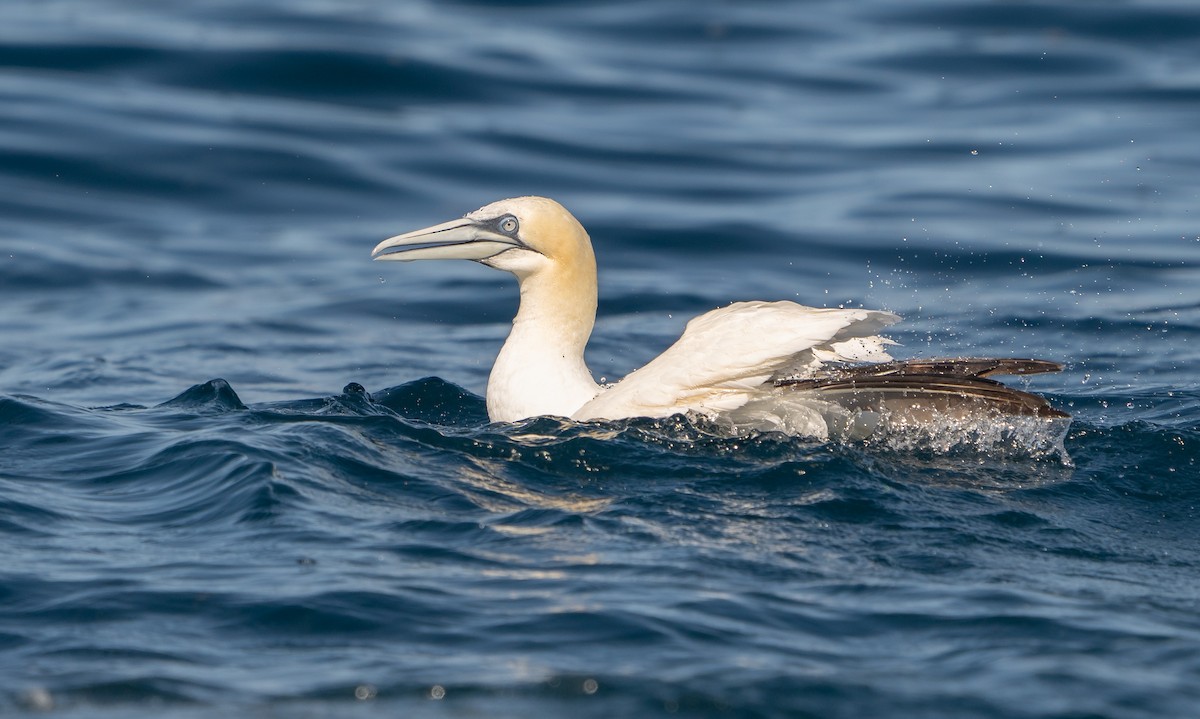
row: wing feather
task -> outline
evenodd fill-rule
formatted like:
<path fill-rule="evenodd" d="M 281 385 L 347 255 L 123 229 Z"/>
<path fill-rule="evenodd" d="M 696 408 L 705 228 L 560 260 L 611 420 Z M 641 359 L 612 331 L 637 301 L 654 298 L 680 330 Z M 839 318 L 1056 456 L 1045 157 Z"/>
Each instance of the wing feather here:
<path fill-rule="evenodd" d="M 815 353 L 825 353 L 829 359 L 855 359 L 865 354 L 874 359 L 891 359 L 881 350 L 885 341 L 874 336 L 879 330 L 901 319 L 892 313 L 858 309 L 825 309 L 808 307 L 791 302 L 740 302 L 707 313 L 691 320 L 678 340 L 658 357 L 597 396 L 573 414 L 573 419 L 614 419 L 635 416 L 659 417 L 689 411 L 714 414 L 735 409 L 745 403 L 762 385 L 797 364 L 820 362 Z"/>

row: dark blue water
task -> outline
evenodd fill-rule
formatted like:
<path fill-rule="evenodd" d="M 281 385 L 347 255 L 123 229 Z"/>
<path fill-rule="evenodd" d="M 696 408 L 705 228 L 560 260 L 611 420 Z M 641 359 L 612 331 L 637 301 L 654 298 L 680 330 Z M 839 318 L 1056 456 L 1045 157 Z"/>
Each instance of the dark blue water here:
<path fill-rule="evenodd" d="M 1200 705 L 1200 516 L 1200 10 L 1191 2 L 792 1 L 155 3 L 132 0 L 15 0 L 0 7 L 0 715 L 99 717 L 397 716 L 1193 717 Z M 602 270 L 600 318 L 588 358 L 598 377 L 617 378 L 665 348 L 691 316 L 740 298 L 885 308 L 903 315 L 897 355 L 1018 355 L 1065 361 L 1067 371 L 1028 383 L 1076 416 L 1064 445 L 1072 461 L 1023 453 L 820 444 L 768 434 L 733 439 L 681 418 L 577 426 L 550 419 L 489 426 L 480 393 L 517 302 L 512 278 L 469 263 L 371 264 L 368 252 L 383 237 L 452 218 L 498 198 L 534 193 L 563 201 L 592 232 Z"/>

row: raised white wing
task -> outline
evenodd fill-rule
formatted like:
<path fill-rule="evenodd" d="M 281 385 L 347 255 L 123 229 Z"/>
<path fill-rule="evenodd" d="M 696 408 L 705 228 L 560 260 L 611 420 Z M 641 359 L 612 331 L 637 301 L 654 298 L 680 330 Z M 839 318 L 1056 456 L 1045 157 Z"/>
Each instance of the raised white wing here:
<path fill-rule="evenodd" d="M 711 415 L 739 408 L 773 377 L 810 371 L 824 362 L 841 360 L 884 361 L 890 359 L 882 347 L 887 341 L 873 335 L 901 318 L 889 312 L 853 309 L 821 309 L 785 302 L 739 302 L 691 319 L 680 338 L 661 355 L 602 392 L 571 415 L 574 420 L 615 419 L 640 416 L 661 417 L 691 410 Z"/>

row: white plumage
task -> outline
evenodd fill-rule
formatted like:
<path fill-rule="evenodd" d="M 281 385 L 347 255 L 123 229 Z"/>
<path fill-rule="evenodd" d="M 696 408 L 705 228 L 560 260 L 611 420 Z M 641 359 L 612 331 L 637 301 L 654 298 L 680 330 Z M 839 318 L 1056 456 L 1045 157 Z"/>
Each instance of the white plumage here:
<path fill-rule="evenodd" d="M 596 265 L 589 236 L 577 220 L 557 202 L 536 196 L 498 201 L 456 220 L 386 239 L 372 252 L 375 259 L 398 260 L 466 258 L 516 275 L 522 299 L 513 327 L 493 366 L 487 389 L 488 414 L 493 421 L 513 421 L 544 414 L 582 420 L 658 417 L 690 412 L 798 433 L 826 437 L 831 427 L 853 426 L 855 415 L 870 414 L 866 425 L 874 426 L 878 412 L 978 408 L 1021 414 L 1062 416 L 1036 397 L 983 378 L 988 374 L 1048 372 L 1058 366 L 1036 360 L 943 360 L 932 362 L 894 363 L 885 348 L 892 343 L 876 333 L 901 319 L 890 312 L 858 309 L 818 309 L 791 302 L 738 302 L 691 319 L 681 337 L 659 356 L 612 386 L 599 387 L 584 363 L 584 350 L 594 323 L 596 307 Z"/>
<path fill-rule="evenodd" d="M 888 312 L 862 310 L 820 309 L 784 302 L 741 302 L 700 315 L 689 322 L 681 337 L 666 351 L 570 414 L 573 419 L 614 419 L 633 416 L 660 417 L 693 410 L 709 416 L 733 411 L 759 395 L 779 393 L 769 381 L 778 376 L 814 376 L 824 363 L 842 361 L 887 361 L 892 358 L 882 349 L 885 340 L 872 335 L 901 318 Z M 855 343 L 864 337 L 869 343 Z"/>

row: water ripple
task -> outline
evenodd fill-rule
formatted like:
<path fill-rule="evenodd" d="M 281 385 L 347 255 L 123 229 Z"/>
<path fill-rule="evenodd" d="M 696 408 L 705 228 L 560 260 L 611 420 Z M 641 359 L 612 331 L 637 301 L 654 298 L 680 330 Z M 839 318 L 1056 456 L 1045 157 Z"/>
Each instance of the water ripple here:
<path fill-rule="evenodd" d="M 492 716 L 1191 716 L 1198 698 L 1196 451 L 1200 444 L 1195 203 L 1198 13 L 1181 2 L 831 2 L 454 2 L 152 3 L 61 0 L 0 4 L 0 337 L 0 714 L 133 717 L 470 713 Z M 491 425 L 480 394 L 517 302 L 510 280 L 469 264 L 371 265 L 368 251 L 379 239 L 525 192 L 556 196 L 585 222 L 601 259 L 601 312 L 588 358 L 597 375 L 615 379 L 669 345 L 689 317 L 736 299 L 794 299 L 811 305 L 883 307 L 901 314 L 899 354 L 1045 356 L 1068 368 L 1029 383 L 1076 417 L 1062 442 L 1074 465 L 1007 450 L 1016 433 L 949 449 L 936 441 L 824 445 L 765 433 L 734 437 L 690 418 L 578 424 L 547 418 Z"/>

